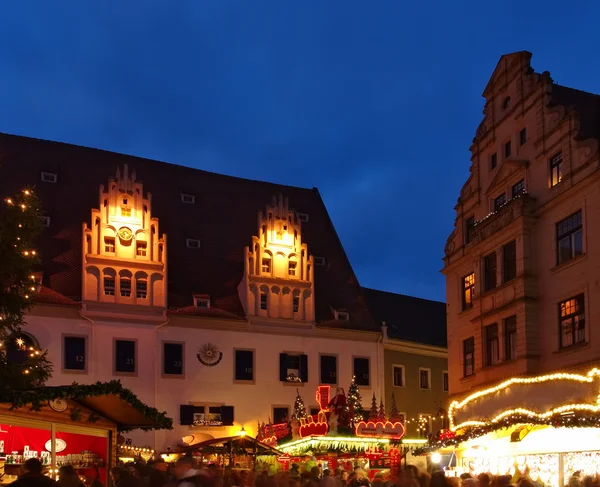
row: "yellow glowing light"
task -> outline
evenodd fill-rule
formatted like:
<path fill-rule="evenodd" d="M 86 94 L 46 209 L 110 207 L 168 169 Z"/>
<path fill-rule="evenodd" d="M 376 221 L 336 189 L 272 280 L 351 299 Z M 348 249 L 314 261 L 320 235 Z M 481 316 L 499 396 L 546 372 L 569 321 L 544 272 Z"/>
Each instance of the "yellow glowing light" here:
<path fill-rule="evenodd" d="M 36 255 L 36 251 L 34 250 L 32 250 L 31 253 L 32 255 Z"/>
<path fill-rule="evenodd" d="M 238 435 L 242 437 L 246 436 L 247 433 L 244 427 L 241 427 L 243 428 L 239 431 Z"/>
<path fill-rule="evenodd" d="M 13 204 L 12 200 L 11 198 L 7 198 L 6 201 L 8 204 Z"/>
<path fill-rule="evenodd" d="M 431 455 L 431 459 L 432 463 L 437 464 L 439 464 L 441 461 L 441 454 L 437 452 L 436 452 Z"/>
<path fill-rule="evenodd" d="M 483 426 L 486 422 L 476 421 L 466 421 L 458 425 L 454 424 L 454 415 L 456 411 L 464 407 L 472 401 L 492 394 L 507 388 L 514 384 L 535 384 L 559 380 L 568 380 L 583 383 L 592 383 L 600 374 L 600 369 L 594 368 L 584 375 L 569 373 L 558 373 L 528 378 L 518 377 L 509 379 L 496 386 L 476 392 L 467 397 L 462 401 L 453 401 L 449 407 L 448 414 L 450 421 L 450 429 L 453 431 L 471 426 Z M 547 411 L 543 413 L 536 413 L 528 409 L 520 408 L 507 410 L 501 413 L 490 421 L 493 423 L 497 422 L 510 415 L 519 414 L 533 418 L 546 419 L 556 414 L 577 410 L 582 411 L 600 412 L 600 396 L 596 405 L 584 404 L 573 404 L 561 406 Z"/>
<path fill-rule="evenodd" d="M 26 195 L 30 195 L 30 191 L 28 190 L 24 190 L 24 194 Z"/>
<path fill-rule="evenodd" d="M 359 438 L 353 437 L 316 437 L 312 436 L 293 441 L 277 447 L 282 452 L 287 453 L 292 451 L 296 448 L 307 444 L 309 447 L 314 448 L 323 443 L 329 443 L 342 442 L 350 444 L 367 444 L 371 445 L 382 444 L 389 444 L 390 440 L 383 438 L 369 438 L 363 437 Z"/>

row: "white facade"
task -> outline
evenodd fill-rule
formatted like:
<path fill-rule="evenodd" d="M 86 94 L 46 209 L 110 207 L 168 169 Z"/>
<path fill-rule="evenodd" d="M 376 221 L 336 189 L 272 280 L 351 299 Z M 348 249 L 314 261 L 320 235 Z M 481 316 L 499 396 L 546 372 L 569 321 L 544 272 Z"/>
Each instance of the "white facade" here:
<path fill-rule="evenodd" d="M 85 383 L 118 379 L 145 403 L 167 413 L 174 421 L 174 430 L 145 433 L 138 430 L 127 435 L 136 445 L 148 445 L 158 450 L 176 446 L 186 435 L 206 433 L 216 437 L 234 434 L 243 427 L 251 434 L 256 434 L 257 420 L 266 422 L 273 414 L 273 407 L 287 406 L 292 411 L 297 389 L 302 396 L 307 407 L 316 406 L 315 393 L 320 381 L 320 354 L 337 356 L 337 382 L 346 392 L 352 379 L 354 358 L 369 358 L 369 387 L 361 386 L 365 407 L 373 391 L 379 398 L 383 392 L 383 355 L 379 333 L 312 327 L 300 330 L 292 328 L 293 322 L 285 329 L 280 327 L 258 330 L 248 322 L 183 316 L 173 316 L 164 324 L 86 319 L 81 316 L 79 309 L 59 306 L 38 305 L 29 313 L 24 331 L 32 335 L 43 349 L 47 349 L 50 361 L 54 364 L 54 375 L 47 385 L 62 385 L 74 382 Z M 180 425 L 180 405 L 234 406 L 234 425 L 214 427 Z M 280 353 L 304 353 L 308 360 L 308 381 L 304 383 L 289 383 L 280 381 Z M 163 341 L 184 344 L 183 376 L 165 376 L 163 365 Z M 135 373 L 115 372 L 115 343 L 117 339 L 136 340 Z M 86 338 L 82 371 L 65 370 L 65 337 L 82 336 Z M 245 382 L 235 381 L 234 349 L 254 350 L 254 381 Z M 216 345 L 222 354 L 220 362 L 213 366 L 204 366 L 196 356 L 201 348 L 208 343 Z"/>

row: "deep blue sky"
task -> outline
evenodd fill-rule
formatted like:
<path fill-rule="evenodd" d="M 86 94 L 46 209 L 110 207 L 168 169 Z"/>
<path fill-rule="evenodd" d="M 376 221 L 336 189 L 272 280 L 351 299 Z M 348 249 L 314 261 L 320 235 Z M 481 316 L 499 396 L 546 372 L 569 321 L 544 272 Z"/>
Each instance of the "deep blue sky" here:
<path fill-rule="evenodd" d="M 533 52 L 533 67 L 538 71 L 549 70 L 558 83 L 600 93 L 598 24 L 600 1 L 515 1 L 301 0 L 184 0 L 21 1 L 0 3 L 0 131 L 107 149 L 228 174 L 320 189 L 357 275 L 363 285 L 433 299 L 445 299 L 444 280 L 439 272 L 446 237 L 452 229 L 457 194 L 468 174 L 470 145 L 483 108 L 482 92 L 501 54 L 524 49 Z"/>

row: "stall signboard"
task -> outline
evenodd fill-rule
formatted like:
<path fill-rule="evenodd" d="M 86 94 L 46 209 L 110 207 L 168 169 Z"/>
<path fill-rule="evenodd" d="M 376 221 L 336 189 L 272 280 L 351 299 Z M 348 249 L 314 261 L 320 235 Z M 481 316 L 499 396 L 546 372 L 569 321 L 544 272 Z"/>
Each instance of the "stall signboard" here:
<path fill-rule="evenodd" d="M 291 462 L 291 456 L 288 454 L 284 454 L 277 457 L 276 458 L 279 463 L 283 466 L 286 471 L 288 470 L 290 462 Z"/>
<path fill-rule="evenodd" d="M 361 421 L 356 426 L 355 432 L 358 437 L 371 437 L 401 439 L 405 433 L 405 429 L 403 423 L 399 422 L 391 423 L 393 422 L 378 422 L 368 421 L 370 422 Z"/>

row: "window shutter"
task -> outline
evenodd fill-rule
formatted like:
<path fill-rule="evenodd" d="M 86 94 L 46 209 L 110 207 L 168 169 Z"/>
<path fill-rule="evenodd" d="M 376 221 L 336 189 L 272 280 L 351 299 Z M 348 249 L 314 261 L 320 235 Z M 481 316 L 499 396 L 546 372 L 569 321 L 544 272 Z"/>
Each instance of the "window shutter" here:
<path fill-rule="evenodd" d="M 194 418 L 194 406 L 190 405 L 180 405 L 180 425 L 192 425 Z"/>
<path fill-rule="evenodd" d="M 308 364 L 307 355 L 302 354 L 304 355 L 300 355 L 300 372 L 299 372 L 302 383 L 304 383 L 308 382 Z"/>
<path fill-rule="evenodd" d="M 287 374 L 287 354 L 283 353 L 280 353 L 280 381 L 285 382 L 286 382 Z"/>
<path fill-rule="evenodd" d="M 234 423 L 234 407 L 232 406 L 222 406 L 221 409 L 221 420 L 224 426 L 232 426 Z"/>

